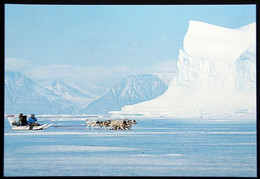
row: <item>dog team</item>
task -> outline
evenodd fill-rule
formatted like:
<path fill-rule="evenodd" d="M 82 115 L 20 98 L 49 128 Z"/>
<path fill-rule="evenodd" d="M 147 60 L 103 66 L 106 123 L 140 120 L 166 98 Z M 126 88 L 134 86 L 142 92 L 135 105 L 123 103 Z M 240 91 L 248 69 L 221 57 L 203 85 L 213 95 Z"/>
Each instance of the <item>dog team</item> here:
<path fill-rule="evenodd" d="M 86 119 L 86 129 L 89 129 L 90 126 L 92 130 L 97 127 L 99 126 L 100 129 L 104 129 L 117 130 L 131 130 L 131 128 L 133 124 L 137 124 L 136 120 L 122 119 L 115 119 L 100 121 L 99 119 L 96 121 Z"/>

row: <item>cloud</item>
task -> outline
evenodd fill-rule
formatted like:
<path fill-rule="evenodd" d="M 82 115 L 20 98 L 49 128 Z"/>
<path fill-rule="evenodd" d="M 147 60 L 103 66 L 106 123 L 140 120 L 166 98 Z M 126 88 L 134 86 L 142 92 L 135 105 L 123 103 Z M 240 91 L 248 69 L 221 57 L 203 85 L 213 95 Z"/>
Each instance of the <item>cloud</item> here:
<path fill-rule="evenodd" d="M 33 62 L 29 60 L 16 58 L 5 58 L 5 70 L 8 71 L 20 71 L 27 70 L 29 68 L 33 68 L 35 66 Z"/>
<path fill-rule="evenodd" d="M 172 60 L 167 60 L 169 61 L 165 61 L 152 65 L 150 68 L 152 69 L 150 70 L 154 72 L 152 73 L 156 73 L 171 72 L 175 72 L 177 70 L 177 66 L 176 61 Z"/>
<path fill-rule="evenodd" d="M 172 60 L 162 62 L 155 64 L 151 66 L 137 66 L 133 67 L 125 65 L 105 66 L 100 65 L 94 66 L 82 66 L 63 64 L 56 64 L 42 65 L 34 63 L 32 61 L 21 59 L 6 58 L 6 71 L 21 71 L 25 76 L 30 78 L 35 81 L 46 82 L 50 82 L 56 80 L 64 80 L 78 86 L 83 89 L 88 86 L 93 85 L 102 86 L 106 88 L 110 88 L 114 86 L 118 82 L 124 78 L 130 75 L 149 74 L 161 73 L 166 72 L 171 72 L 175 71 L 176 67 L 176 63 Z"/>

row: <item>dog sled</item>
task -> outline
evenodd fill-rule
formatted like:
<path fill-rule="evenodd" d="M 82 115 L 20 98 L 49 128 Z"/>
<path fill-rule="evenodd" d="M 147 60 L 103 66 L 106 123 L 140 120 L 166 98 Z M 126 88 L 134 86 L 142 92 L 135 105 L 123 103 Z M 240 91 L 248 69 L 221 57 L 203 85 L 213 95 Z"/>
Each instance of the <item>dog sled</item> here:
<path fill-rule="evenodd" d="M 30 126 L 28 125 L 22 126 L 17 123 L 15 118 L 14 115 L 7 115 L 8 120 L 10 125 L 12 128 L 12 130 L 40 130 L 47 129 L 51 126 L 53 125 L 53 123 L 49 124 L 46 123 L 42 125 L 37 126 L 33 126 L 32 129 L 30 129 Z"/>

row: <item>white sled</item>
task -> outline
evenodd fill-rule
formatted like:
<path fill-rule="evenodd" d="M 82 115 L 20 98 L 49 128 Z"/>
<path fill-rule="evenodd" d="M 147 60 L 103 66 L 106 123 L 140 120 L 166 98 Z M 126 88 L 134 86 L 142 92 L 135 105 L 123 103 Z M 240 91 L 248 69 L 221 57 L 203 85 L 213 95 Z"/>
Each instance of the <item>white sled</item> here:
<path fill-rule="evenodd" d="M 31 130 L 29 129 L 30 127 L 29 125 L 23 126 L 18 126 L 13 124 L 16 123 L 17 123 L 15 117 L 14 119 L 14 115 L 9 115 L 7 116 L 10 126 L 11 124 L 12 130 Z M 39 130 L 46 129 L 53 125 L 53 123 L 49 124 L 45 123 L 47 124 L 45 124 L 38 126 L 33 126 L 32 130 Z"/>

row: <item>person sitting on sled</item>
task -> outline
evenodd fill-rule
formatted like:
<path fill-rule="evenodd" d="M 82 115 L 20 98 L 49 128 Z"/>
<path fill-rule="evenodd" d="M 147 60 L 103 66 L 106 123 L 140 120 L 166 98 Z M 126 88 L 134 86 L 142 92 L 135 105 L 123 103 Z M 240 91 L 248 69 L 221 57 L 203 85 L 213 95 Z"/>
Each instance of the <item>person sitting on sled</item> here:
<path fill-rule="evenodd" d="M 28 121 L 28 123 L 30 127 L 29 129 L 32 129 L 34 125 L 35 126 L 40 126 L 40 124 L 36 123 L 37 119 L 34 114 L 31 114 L 31 116 Z"/>
<path fill-rule="evenodd" d="M 28 124 L 27 117 L 28 116 L 24 116 L 22 112 L 19 116 L 19 123 L 18 121 L 19 125 L 24 126 Z"/>

